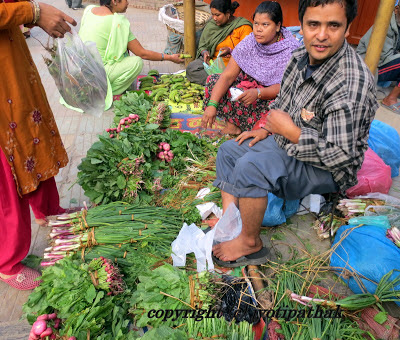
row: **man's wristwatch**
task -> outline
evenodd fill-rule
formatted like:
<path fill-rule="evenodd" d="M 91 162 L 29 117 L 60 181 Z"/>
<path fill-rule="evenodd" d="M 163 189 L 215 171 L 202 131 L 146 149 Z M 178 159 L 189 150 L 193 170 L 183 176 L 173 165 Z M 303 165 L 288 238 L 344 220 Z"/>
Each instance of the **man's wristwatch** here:
<path fill-rule="evenodd" d="M 257 88 L 258 95 L 257 96 L 258 99 L 261 99 L 261 93 L 259 88 Z"/>

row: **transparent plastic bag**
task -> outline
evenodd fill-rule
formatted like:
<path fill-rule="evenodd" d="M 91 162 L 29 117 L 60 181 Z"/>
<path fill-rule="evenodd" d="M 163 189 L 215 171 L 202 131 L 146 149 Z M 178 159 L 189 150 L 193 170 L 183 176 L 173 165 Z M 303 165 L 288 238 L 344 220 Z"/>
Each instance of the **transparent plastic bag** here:
<path fill-rule="evenodd" d="M 104 111 L 107 92 L 107 78 L 101 58 L 94 43 L 86 45 L 75 31 L 72 30 L 71 33 L 66 33 L 63 39 L 56 39 L 50 53 L 51 59 L 45 59 L 46 64 L 64 101 L 70 106 L 80 109 L 89 114 L 99 117 Z"/>
<path fill-rule="evenodd" d="M 203 61 L 204 68 L 207 74 L 210 75 L 215 74 L 219 74 L 223 72 L 225 68 L 225 65 L 223 60 L 221 56 L 220 55 L 221 52 L 220 51 L 216 59 L 214 60 L 210 60 L 210 65 L 209 65 L 204 62 Z"/>

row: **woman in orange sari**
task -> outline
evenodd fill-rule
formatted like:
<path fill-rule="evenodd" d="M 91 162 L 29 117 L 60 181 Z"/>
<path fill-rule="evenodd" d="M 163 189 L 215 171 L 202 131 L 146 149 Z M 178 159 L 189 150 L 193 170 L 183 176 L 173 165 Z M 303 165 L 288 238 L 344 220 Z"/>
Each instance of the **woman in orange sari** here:
<path fill-rule="evenodd" d="M 12 3 L 5 3 L 0 0 L 0 49 L 1 53 L 0 86 L 0 167 L 0 280 L 15 288 L 23 290 L 32 289 L 40 284 L 36 280 L 40 273 L 21 264 L 29 250 L 31 239 L 30 203 L 36 212 L 45 214 L 56 213 L 60 211 L 57 188 L 53 177 L 67 164 L 68 159 L 42 84 L 19 25 L 36 25 L 42 28 L 52 37 L 61 38 L 71 29 L 69 24 L 76 25 L 75 20 L 49 4 L 24 1 Z"/>

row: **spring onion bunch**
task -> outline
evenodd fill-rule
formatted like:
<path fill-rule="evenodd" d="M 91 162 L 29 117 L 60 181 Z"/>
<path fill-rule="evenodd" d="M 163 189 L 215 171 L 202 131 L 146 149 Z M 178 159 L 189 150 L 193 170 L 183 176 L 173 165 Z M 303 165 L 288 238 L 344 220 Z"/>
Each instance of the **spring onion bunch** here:
<path fill-rule="evenodd" d="M 47 261 L 42 262 L 42 266 L 50 266 L 66 256 L 70 253 L 74 253 L 83 248 L 90 248 L 94 246 L 102 245 L 141 244 L 144 246 L 149 243 L 156 243 L 162 248 L 168 248 L 179 232 L 182 224 L 182 218 L 180 213 L 174 210 L 157 207 L 152 207 L 126 204 L 121 202 L 114 202 L 109 204 L 96 207 L 91 209 L 86 212 L 76 214 L 75 218 L 67 220 L 53 221 L 49 223 L 52 227 L 50 235 L 52 246 L 45 249 L 44 259 Z"/>
<path fill-rule="evenodd" d="M 397 247 L 400 247 L 400 231 L 397 227 L 393 227 L 389 229 L 388 228 L 386 236 L 391 240 L 392 240 Z"/>
<path fill-rule="evenodd" d="M 328 300 L 311 298 L 306 296 L 301 296 L 294 293 L 290 293 L 290 299 L 303 305 L 309 306 L 312 303 L 318 304 L 330 308 L 335 309 L 339 306 L 344 309 L 351 310 L 361 310 L 378 303 L 379 304 L 385 302 L 400 302 L 400 290 L 395 288 L 400 284 L 400 273 L 395 279 L 391 280 L 390 279 L 394 272 L 400 272 L 397 270 L 393 270 L 382 277 L 376 288 L 375 294 L 368 293 L 354 294 L 345 298 L 335 301 L 330 301 Z"/>
<path fill-rule="evenodd" d="M 340 200 L 338 206 L 337 204 L 337 209 L 341 211 L 345 217 L 353 216 L 358 215 L 363 215 L 365 211 L 366 208 L 371 205 L 383 205 L 386 203 L 382 200 L 376 199 L 367 199 L 359 198 L 357 199 L 344 199 Z"/>

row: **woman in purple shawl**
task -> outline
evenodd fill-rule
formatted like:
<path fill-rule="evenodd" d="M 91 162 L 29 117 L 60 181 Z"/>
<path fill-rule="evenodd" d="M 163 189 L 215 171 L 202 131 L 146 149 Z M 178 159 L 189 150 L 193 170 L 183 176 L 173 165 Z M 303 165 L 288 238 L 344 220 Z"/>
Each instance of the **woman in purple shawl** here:
<path fill-rule="evenodd" d="M 209 77 L 206 85 L 204 103 L 205 110 L 202 120 L 202 127 L 211 127 L 217 116 L 222 118 L 228 123 L 221 133 L 239 134 L 243 131 L 251 130 L 256 122 L 260 119 L 263 113 L 267 112 L 270 101 L 276 97 L 280 89 L 280 84 L 284 71 L 293 51 L 301 45 L 286 28 L 282 28 L 282 11 L 279 3 L 271 1 L 264 1 L 257 8 L 253 16 L 253 32 L 240 42 L 232 52 L 232 56 L 226 68 L 222 74 L 214 74 Z M 236 102 L 231 101 L 230 87 L 235 87 L 244 90 Z"/>

